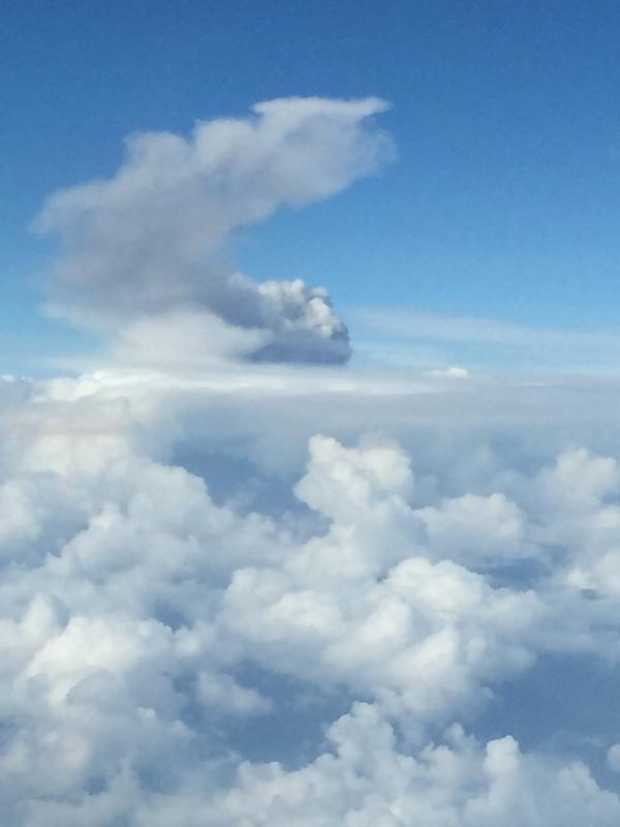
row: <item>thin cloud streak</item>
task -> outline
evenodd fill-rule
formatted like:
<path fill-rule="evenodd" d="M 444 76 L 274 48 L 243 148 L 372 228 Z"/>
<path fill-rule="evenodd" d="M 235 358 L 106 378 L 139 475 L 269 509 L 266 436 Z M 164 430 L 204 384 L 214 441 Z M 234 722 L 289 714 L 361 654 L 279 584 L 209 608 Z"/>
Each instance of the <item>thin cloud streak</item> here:
<path fill-rule="evenodd" d="M 514 365 L 535 370 L 538 365 L 570 371 L 574 367 L 588 367 L 596 372 L 597 368 L 611 368 L 620 363 L 620 334 L 613 331 L 560 328 L 531 327 L 492 319 L 438 314 L 409 309 L 383 307 L 379 308 L 351 308 L 347 316 L 363 350 L 383 352 L 395 360 L 404 358 L 408 352 L 414 359 L 419 348 L 421 359 L 445 361 L 458 358 L 459 353 L 464 354 L 473 366 L 493 367 L 508 371 Z"/>

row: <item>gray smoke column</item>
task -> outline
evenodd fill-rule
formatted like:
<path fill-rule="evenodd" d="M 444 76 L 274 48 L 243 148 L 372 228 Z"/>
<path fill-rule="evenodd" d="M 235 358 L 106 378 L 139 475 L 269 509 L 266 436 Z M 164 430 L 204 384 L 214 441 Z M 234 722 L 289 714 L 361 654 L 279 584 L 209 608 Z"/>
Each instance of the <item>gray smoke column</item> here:
<path fill-rule="evenodd" d="M 313 98 L 289 98 L 255 104 L 249 117 L 198 122 L 189 138 L 165 132 L 136 134 L 126 140 L 126 157 L 114 176 L 56 192 L 49 198 L 35 225 L 39 231 L 60 234 L 62 249 L 54 270 L 51 307 L 54 313 L 75 323 L 114 333 L 130 330 L 133 325 L 184 313 L 203 314 L 205 326 L 214 317 L 242 335 L 236 354 L 249 360 L 323 362 L 343 362 L 351 355 L 347 329 L 332 307 L 326 290 L 307 286 L 299 280 L 257 283 L 227 264 L 230 239 L 235 230 L 265 220 L 280 207 L 299 207 L 337 193 L 358 179 L 372 173 L 394 154 L 390 138 L 375 126 L 372 117 L 387 109 L 384 102 L 376 98 L 348 101 Z M 247 331 L 255 332 L 249 351 Z"/>

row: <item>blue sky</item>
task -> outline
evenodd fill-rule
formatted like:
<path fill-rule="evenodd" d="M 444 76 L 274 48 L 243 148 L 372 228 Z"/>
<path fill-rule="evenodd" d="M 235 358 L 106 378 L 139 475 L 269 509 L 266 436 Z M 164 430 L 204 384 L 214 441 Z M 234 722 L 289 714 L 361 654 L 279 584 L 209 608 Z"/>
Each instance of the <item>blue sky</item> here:
<path fill-rule="evenodd" d="M 3 15 L 4 33 L 0 80 L 5 121 L 0 135 L 3 241 L 0 260 L 6 292 L 1 319 L 3 347 L 18 363 L 41 348 L 80 350 L 88 341 L 40 318 L 37 309 L 51 242 L 34 238 L 28 228 L 49 192 L 113 172 L 121 160 L 123 138 L 133 131 L 166 130 L 187 133 L 197 119 L 244 114 L 255 101 L 291 95 L 342 97 L 381 96 L 393 105 L 380 121 L 397 142 L 399 161 L 334 198 L 297 211 L 283 213 L 242 235 L 238 249 L 240 267 L 255 278 L 300 276 L 311 283 L 325 284 L 344 315 L 354 306 L 407 306 L 426 313 L 485 318 L 538 327 L 614 330 L 619 319 L 615 297 L 620 247 L 617 218 L 620 196 L 620 114 L 618 110 L 620 9 L 614 2 L 406 2 L 274 3 L 130 2 L 13 4 Z M 5 355 L 3 370 L 12 369 Z"/>

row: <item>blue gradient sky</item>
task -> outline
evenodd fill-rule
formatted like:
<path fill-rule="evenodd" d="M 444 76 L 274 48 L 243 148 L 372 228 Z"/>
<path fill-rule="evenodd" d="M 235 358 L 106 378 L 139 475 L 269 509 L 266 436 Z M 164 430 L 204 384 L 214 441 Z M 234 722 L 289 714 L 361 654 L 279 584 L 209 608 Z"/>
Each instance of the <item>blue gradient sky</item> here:
<path fill-rule="evenodd" d="M 122 157 L 122 137 L 135 130 L 188 131 L 197 118 L 244 114 L 254 101 L 289 95 L 344 97 L 379 95 L 394 105 L 381 122 L 395 136 L 400 158 L 374 179 L 362 181 L 340 196 L 297 213 L 284 213 L 242 236 L 238 250 L 240 266 L 255 278 L 299 276 L 328 287 L 338 308 L 408 305 L 419 312 L 485 318 L 534 327 L 615 330 L 620 314 L 616 295 L 620 255 L 618 220 L 620 201 L 620 6 L 615 2 L 423 1 L 281 3 L 115 0 L 105 3 L 11 3 L 4 9 L 0 75 L 3 121 L 0 133 L 0 212 L 3 235 L 0 257 L 5 299 L 0 314 L 2 370 L 28 370 L 39 352 L 81 350 L 88 341 L 40 317 L 41 281 L 51 243 L 33 237 L 28 227 L 49 191 L 113 172 Z"/>

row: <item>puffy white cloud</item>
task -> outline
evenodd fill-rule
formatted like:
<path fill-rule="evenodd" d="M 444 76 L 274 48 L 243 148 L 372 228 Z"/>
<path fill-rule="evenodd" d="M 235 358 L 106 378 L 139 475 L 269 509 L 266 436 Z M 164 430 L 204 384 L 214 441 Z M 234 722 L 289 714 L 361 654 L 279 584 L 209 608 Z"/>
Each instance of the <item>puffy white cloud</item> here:
<path fill-rule="evenodd" d="M 603 791 L 583 764 L 522 751 L 508 734 L 483 746 L 453 727 L 444 737 L 441 729 L 455 719 L 475 728 L 476 714 L 504 686 L 549 654 L 620 655 L 614 599 L 595 601 L 575 586 L 570 574 L 578 564 L 591 579 L 616 542 L 609 509 L 616 509 L 616 460 L 580 450 L 562 453 L 549 463 L 544 454 L 528 471 L 512 455 L 483 452 L 469 477 L 450 474 L 473 446 L 447 443 L 443 454 L 424 454 L 428 441 L 399 426 L 412 455 L 386 436 L 310 439 L 305 469 L 297 468 L 296 508 L 280 494 L 287 483 L 248 449 L 248 431 L 212 415 L 223 390 L 190 383 L 161 390 L 158 383 L 125 380 L 107 386 L 100 376 L 33 386 L 6 401 L 0 473 L 2 773 L 7 782 L 0 803 L 3 819 L 20 827 L 61 824 L 511 824 L 520 825 L 617 823 L 619 799 Z M 173 462 L 178 445 L 191 438 L 194 453 L 239 440 L 252 473 L 268 474 L 278 498 L 268 515 L 216 500 L 201 477 Z M 269 766 L 245 757 L 261 740 L 267 754 L 272 730 L 309 721 L 312 744 Z M 286 437 L 287 406 L 299 405 L 293 385 L 289 399 L 278 385 L 251 427 L 267 447 Z M 308 422 L 338 431 L 339 419 L 364 403 L 363 383 L 342 393 L 316 394 Z M 496 572 L 526 559 L 537 559 L 543 567 L 525 582 L 505 576 L 500 586 Z M 228 455 L 206 454 L 204 476 L 215 482 Z M 398 425 L 374 387 L 375 422 Z M 230 371 L 226 406 L 246 403 Z M 302 697 L 318 692 L 315 717 L 310 716 Z M 232 492 L 242 492 L 249 480 L 236 470 Z M 322 748 L 322 727 L 331 724 Z"/>
<path fill-rule="evenodd" d="M 287 772 L 276 764 L 256 767 L 245 765 L 240 768 L 237 788 L 213 803 L 214 811 L 207 824 L 290 824 L 358 827 L 412 825 L 424 827 L 474 826 L 503 824 L 512 827 L 541 827 L 551 825 L 614 824 L 620 814 L 620 798 L 600 789 L 581 763 L 560 765 L 535 755 L 522 754 L 516 741 L 509 736 L 488 742 L 483 748 L 457 726 L 449 729 L 442 743 L 429 745 L 414 755 L 399 750 L 395 733 L 371 705 L 359 704 L 331 727 L 328 736 L 333 752 L 323 754 L 310 765 L 296 772 Z"/>
<path fill-rule="evenodd" d="M 444 501 L 440 506 L 430 506 L 419 510 L 417 514 L 425 527 L 429 545 L 436 555 L 461 558 L 474 564 L 481 562 L 491 564 L 526 554 L 527 547 L 524 535 L 524 518 L 518 507 L 503 494 L 495 493 L 489 496 L 469 494 Z"/>
<path fill-rule="evenodd" d="M 377 698 L 394 711 L 403 706 L 414 713 L 418 724 L 450 713 L 455 705 L 476 704 L 486 681 L 529 666 L 533 656 L 523 638 L 544 612 L 535 595 L 491 589 L 483 578 L 447 560 L 434 564 L 427 560 L 425 547 L 419 545 L 418 514 L 405 502 L 414 487 L 408 460 L 396 446 L 374 440 L 359 448 L 347 449 L 331 439 L 317 437 L 311 442 L 308 472 L 296 487 L 298 495 L 330 521 L 328 533 L 311 539 L 280 566 L 236 570 L 225 598 L 223 619 L 234 635 L 251 643 L 248 657 L 257 656 L 277 669 L 323 683 L 341 684 Z"/>
<path fill-rule="evenodd" d="M 154 793 L 138 796 L 136 778 L 127 773 L 103 792 L 68 803 L 33 801 L 28 810 L 28 824 L 37 827 L 49 816 L 66 825 L 111 824 L 131 809 L 131 825 L 159 827 L 173 823 L 188 827 L 209 826 L 257 827 L 266 824 L 283 827 L 292 823 L 310 827 L 357 827 L 415 825 L 419 827 L 495 827 L 498 823 L 512 827 L 578 827 L 584 824 L 615 825 L 620 814 L 620 798 L 600 788 L 582 763 L 557 761 L 521 751 L 517 742 L 509 736 L 481 744 L 466 736 L 458 725 L 450 728 L 437 743 L 432 743 L 414 753 L 403 751 L 394 730 L 370 704 L 356 704 L 350 713 L 334 723 L 327 732 L 329 749 L 303 768 L 289 772 L 279 764 L 241 764 L 229 790 L 215 793 L 207 780 L 190 771 L 178 795 Z"/>

